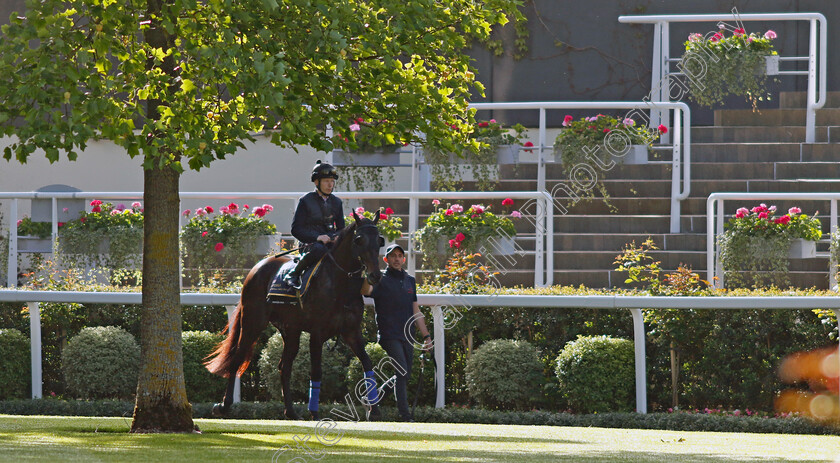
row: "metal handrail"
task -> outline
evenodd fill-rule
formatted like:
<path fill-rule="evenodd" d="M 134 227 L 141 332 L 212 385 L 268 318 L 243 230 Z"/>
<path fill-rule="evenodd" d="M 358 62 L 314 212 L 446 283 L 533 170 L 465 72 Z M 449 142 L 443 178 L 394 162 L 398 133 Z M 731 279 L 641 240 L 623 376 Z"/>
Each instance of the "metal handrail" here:
<path fill-rule="evenodd" d="M 445 333 L 447 320 L 452 320 L 451 315 L 477 307 L 581 308 L 592 309 L 628 309 L 632 314 L 634 330 L 634 359 L 636 411 L 643 414 L 647 412 L 647 399 L 645 335 L 642 309 L 650 308 L 703 309 L 797 309 L 802 307 L 832 309 L 840 321 L 840 298 L 807 296 L 761 297 L 706 296 L 700 297 L 665 296 L 623 296 L 603 295 L 581 296 L 543 295 L 470 295 L 448 294 L 417 294 L 418 303 L 433 308 L 434 352 L 437 367 L 435 373 L 437 387 L 436 408 L 444 407 L 445 391 Z M 29 305 L 31 338 L 32 398 L 42 398 L 42 353 L 39 302 L 141 304 L 142 293 L 0 290 L 0 302 L 25 302 Z M 184 305 L 225 305 L 230 319 L 240 296 L 234 294 L 181 293 L 180 302 Z M 237 378 L 233 401 L 239 402 L 239 383 Z"/>
<path fill-rule="evenodd" d="M 537 189 L 546 192 L 545 165 L 545 155 L 548 148 L 546 144 L 546 111 L 561 109 L 630 109 L 651 110 L 651 116 L 655 110 L 675 110 L 673 131 L 675 135 L 672 145 L 673 150 L 670 231 L 674 233 L 680 233 L 680 201 L 687 199 L 690 193 L 691 183 L 691 113 L 687 104 L 680 102 L 662 102 L 654 105 L 649 101 L 616 101 L 596 102 L 565 101 L 561 102 L 511 102 L 489 103 L 474 103 L 469 106 L 478 110 L 539 110 L 539 139 L 538 146 L 529 149 L 538 149 L 538 168 Z M 657 122 L 652 127 L 658 126 Z"/>
<path fill-rule="evenodd" d="M 810 21 L 808 64 L 808 78 L 806 112 L 806 143 L 814 143 L 816 138 L 816 109 L 822 108 L 826 101 L 827 43 L 827 20 L 823 14 L 814 12 L 802 13 L 759 13 L 741 14 L 735 10 L 729 14 L 661 15 L 618 16 L 621 23 L 655 24 L 653 51 L 653 60 L 651 98 L 654 104 L 670 101 L 669 65 L 670 61 L 669 24 L 680 22 L 709 22 L 733 20 L 737 22 L 744 21 Z M 817 74 L 817 55 L 819 55 L 819 76 Z M 819 89 L 817 93 L 816 82 L 818 76 L 819 78 Z M 652 111 L 652 119 L 661 117 L 661 114 L 654 115 Z M 816 38 L 819 25 L 819 44 Z M 793 71 L 782 74 L 789 75 Z"/>
<path fill-rule="evenodd" d="M 830 236 L 837 232 L 838 208 L 838 200 L 840 200 L 840 193 L 749 193 L 727 192 L 717 192 L 709 195 L 706 206 L 707 210 L 707 279 L 717 288 L 724 288 L 724 273 L 722 267 L 722 263 L 718 257 L 719 251 L 717 244 L 717 236 L 724 233 L 724 201 L 729 200 L 779 200 L 783 199 L 798 200 L 830 200 Z M 829 275 L 829 287 L 832 288 L 837 284 L 834 269 L 836 264 L 834 256 L 830 254 Z"/>
<path fill-rule="evenodd" d="M 340 197 L 348 199 L 409 199 L 409 222 L 407 254 L 407 270 L 413 274 L 416 269 L 414 238 L 413 233 L 418 229 L 419 199 L 438 199 L 442 198 L 465 199 L 526 199 L 536 202 L 535 235 L 536 240 L 534 282 L 535 286 L 551 285 L 553 281 L 553 266 L 554 240 L 550 239 L 553 235 L 553 209 L 551 199 L 545 192 L 535 191 L 510 191 L 506 192 L 341 192 Z M 0 194 L 0 200 L 11 199 L 11 211 L 12 223 L 17 220 L 19 199 L 52 199 L 52 230 L 53 250 L 55 250 L 58 233 L 58 199 L 122 199 L 127 200 L 142 199 L 142 192 L 13 192 Z M 180 199 L 289 199 L 296 200 L 307 192 L 180 192 Z M 8 287 L 16 286 L 17 268 L 17 228 L 11 225 L 9 238 Z"/>

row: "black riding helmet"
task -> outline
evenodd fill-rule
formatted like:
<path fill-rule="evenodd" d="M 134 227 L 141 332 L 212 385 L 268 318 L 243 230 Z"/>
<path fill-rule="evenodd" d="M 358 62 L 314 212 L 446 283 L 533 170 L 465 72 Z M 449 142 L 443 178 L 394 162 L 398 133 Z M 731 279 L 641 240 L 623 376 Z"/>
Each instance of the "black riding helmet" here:
<path fill-rule="evenodd" d="M 311 181 L 313 182 L 319 179 L 328 178 L 338 179 L 338 175 L 336 169 L 331 165 L 327 163 L 322 163 L 319 159 L 315 165 L 312 172 L 311 177 Z"/>

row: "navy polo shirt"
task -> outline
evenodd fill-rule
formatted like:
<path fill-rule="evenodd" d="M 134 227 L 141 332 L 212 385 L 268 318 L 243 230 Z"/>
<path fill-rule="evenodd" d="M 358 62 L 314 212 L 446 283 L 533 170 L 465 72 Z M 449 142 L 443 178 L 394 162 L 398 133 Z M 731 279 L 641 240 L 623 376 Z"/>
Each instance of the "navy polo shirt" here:
<path fill-rule="evenodd" d="M 413 304 L 417 299 L 415 278 L 407 274 L 404 270 L 396 271 L 389 267 L 384 274 L 379 283 L 374 286 L 371 295 L 375 302 L 376 319 L 380 340 L 394 339 L 399 340 L 406 340 L 405 326 L 413 315 Z"/>

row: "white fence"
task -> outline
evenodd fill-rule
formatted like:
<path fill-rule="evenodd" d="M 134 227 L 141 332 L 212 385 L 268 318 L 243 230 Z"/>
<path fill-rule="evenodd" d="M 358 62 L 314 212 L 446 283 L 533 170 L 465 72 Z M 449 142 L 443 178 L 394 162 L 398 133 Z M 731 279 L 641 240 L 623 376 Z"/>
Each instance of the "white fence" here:
<path fill-rule="evenodd" d="M 724 201 L 730 200 L 830 200 L 830 236 L 837 232 L 838 216 L 838 200 L 840 200 L 840 193 L 751 193 L 729 192 L 717 192 L 711 194 L 707 200 L 707 275 L 708 281 L 713 283 L 718 288 L 724 288 L 724 274 L 721 261 L 718 257 L 720 250 L 716 238 L 724 233 Z M 829 288 L 834 288 L 837 282 L 835 273 L 836 263 L 833 255 L 829 255 L 830 260 L 829 267 Z"/>
<path fill-rule="evenodd" d="M 433 307 L 434 353 L 437 367 L 435 372 L 437 388 L 436 407 L 443 408 L 445 401 L 445 332 L 457 323 L 460 315 L 467 311 L 484 307 L 582 308 L 593 309 L 628 309 L 633 317 L 634 335 L 636 408 L 639 413 L 647 413 L 645 335 L 642 308 L 699 309 L 832 309 L 840 320 L 840 297 L 793 296 L 785 297 L 680 297 L 624 296 L 544 296 L 424 294 L 418 294 L 418 301 L 421 305 Z M 141 293 L 75 292 L 0 290 L 0 301 L 26 303 L 29 307 L 31 326 L 32 398 L 42 398 L 42 372 L 41 333 L 39 302 L 113 303 L 120 304 L 141 304 Z M 231 310 L 239 300 L 239 294 L 213 294 L 181 293 L 181 303 L 185 305 L 225 305 L 228 309 L 228 316 L 232 315 Z M 238 382 L 234 400 L 239 401 Z"/>
<path fill-rule="evenodd" d="M 807 21 L 809 25 L 809 47 L 808 56 L 780 57 L 780 61 L 808 61 L 808 71 L 780 71 L 779 75 L 807 75 L 806 126 L 806 143 L 815 143 L 816 110 L 823 107 L 826 101 L 827 43 L 827 20 L 822 13 L 774 13 L 740 14 L 735 9 L 731 14 L 660 15 L 621 16 L 617 19 L 622 23 L 641 24 L 654 24 L 651 99 L 650 105 L 654 108 L 665 102 L 670 102 L 672 89 L 671 76 L 682 74 L 671 70 L 671 63 L 680 62 L 680 58 L 672 58 L 670 50 L 670 23 L 732 21 L 736 23 L 758 21 Z M 653 122 L 667 116 L 652 109 L 651 116 Z"/>

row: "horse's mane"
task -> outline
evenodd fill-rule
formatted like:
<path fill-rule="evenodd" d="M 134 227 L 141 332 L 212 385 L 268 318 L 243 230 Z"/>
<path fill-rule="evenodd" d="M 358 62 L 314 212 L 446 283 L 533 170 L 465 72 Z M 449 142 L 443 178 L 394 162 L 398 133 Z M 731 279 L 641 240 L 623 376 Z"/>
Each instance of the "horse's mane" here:
<path fill-rule="evenodd" d="M 358 224 L 364 225 L 373 223 L 373 221 L 365 217 L 360 217 L 359 223 L 354 220 L 348 225 L 347 225 L 340 231 L 336 238 L 334 249 L 336 249 L 340 246 L 342 242 L 348 235 L 352 235 L 356 229 Z"/>

